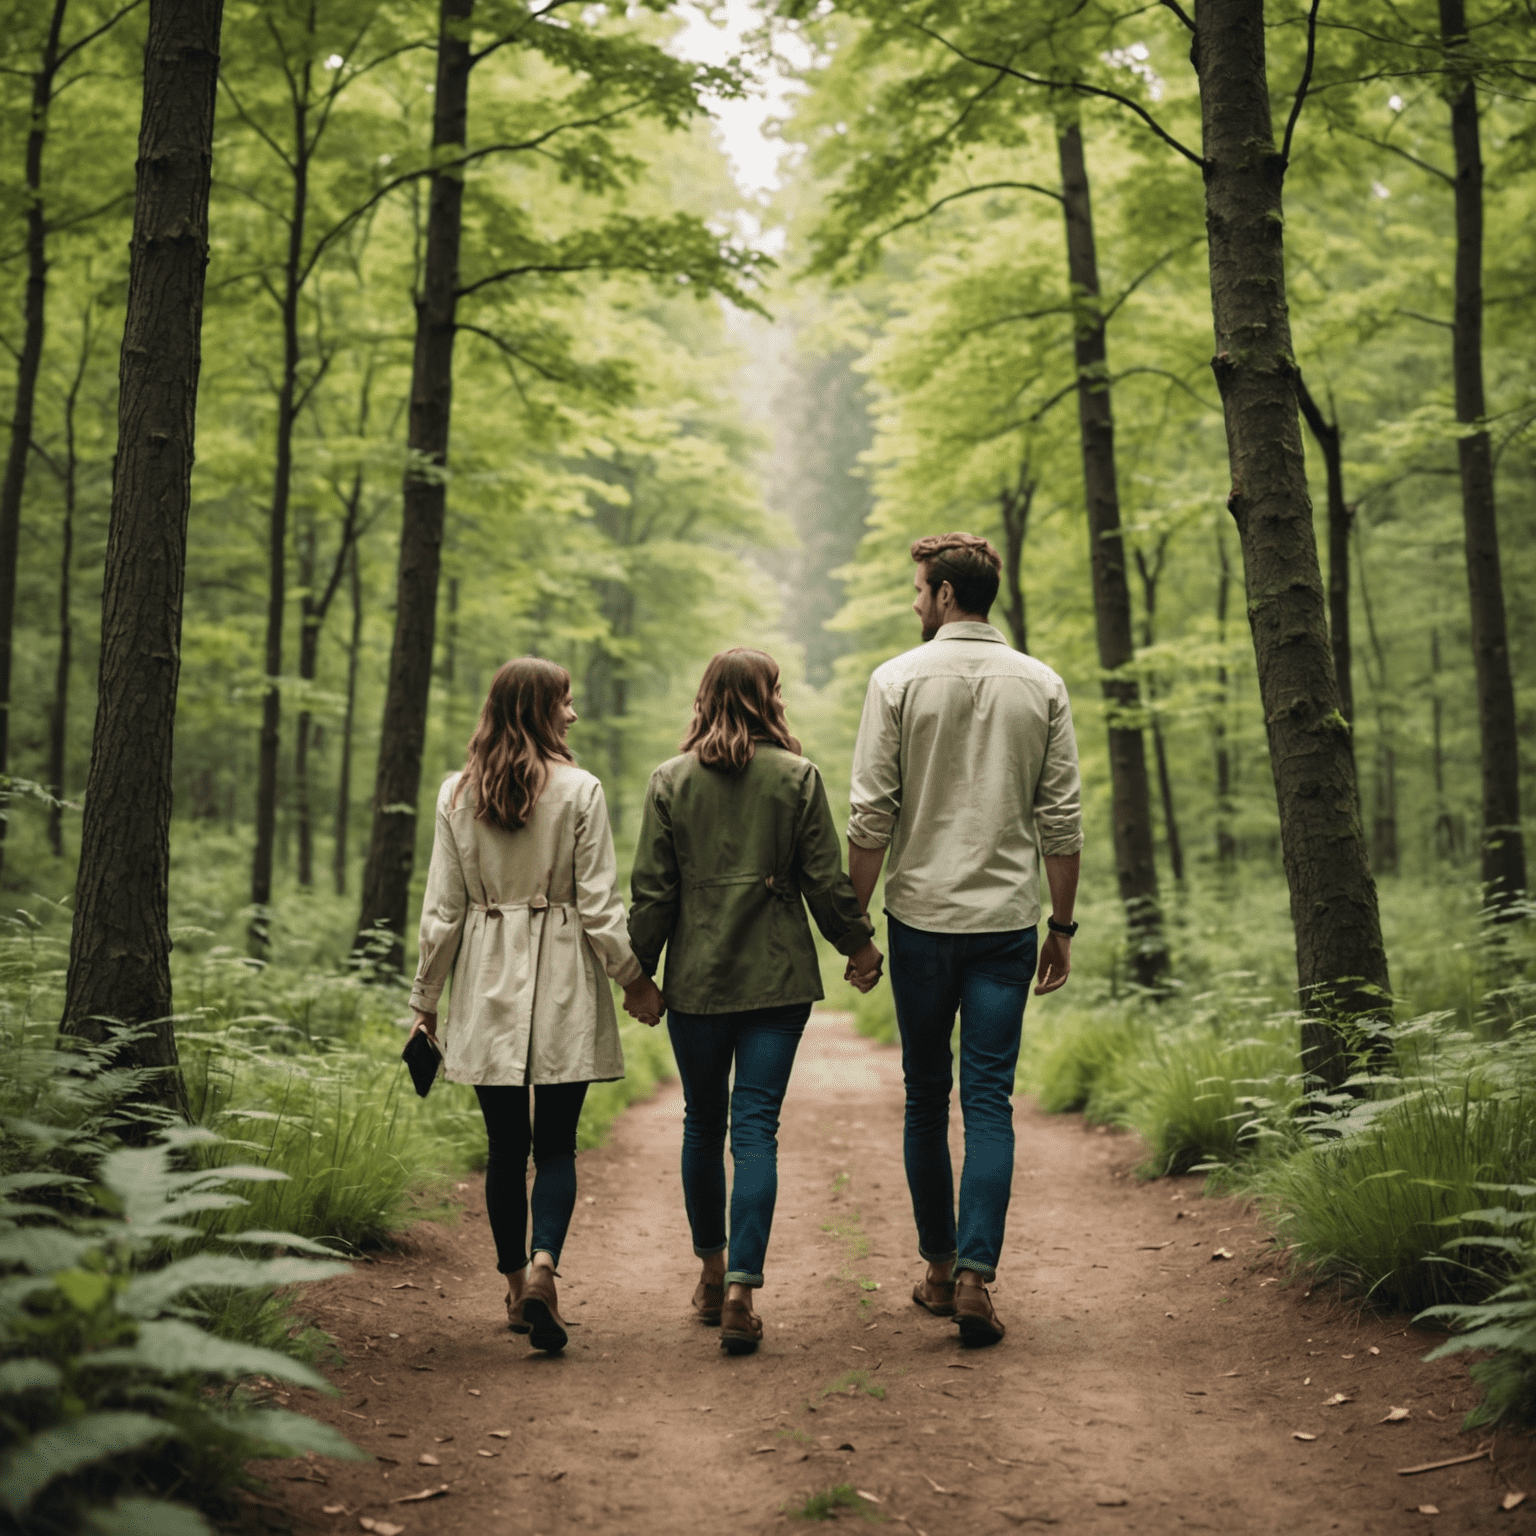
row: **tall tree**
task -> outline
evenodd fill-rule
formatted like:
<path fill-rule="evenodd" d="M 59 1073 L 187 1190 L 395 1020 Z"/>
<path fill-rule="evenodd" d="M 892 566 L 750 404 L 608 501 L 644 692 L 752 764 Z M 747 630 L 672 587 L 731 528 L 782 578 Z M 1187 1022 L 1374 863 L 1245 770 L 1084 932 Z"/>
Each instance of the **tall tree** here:
<path fill-rule="evenodd" d="M 43 189 L 44 159 L 51 110 L 59 87 L 59 74 L 68 62 L 141 2 L 133 0 L 66 45 L 63 36 L 69 0 L 53 0 L 32 80 L 30 124 L 23 148 L 27 277 L 24 292 L 22 343 L 17 353 L 15 390 L 12 399 L 10 433 L 3 476 L 0 480 L 0 783 L 9 771 L 13 639 L 16 615 L 16 594 L 22 508 L 28 464 L 34 438 L 36 396 L 45 338 L 47 295 L 49 212 Z M 3 860 L 6 819 L 0 815 L 0 856 Z"/>
<path fill-rule="evenodd" d="M 616 39 L 595 22 L 552 16 L 564 0 L 515 14 L 512 26 L 475 45 L 475 0 L 441 0 L 432 135 L 432 162 L 412 372 L 394 627 L 373 802 L 373 829 L 364 873 L 357 948 L 367 950 L 380 930 L 388 934 L 382 958 L 389 970 L 400 967 L 417 835 L 417 809 L 433 667 L 437 598 L 446 510 L 455 338 L 469 329 L 510 358 L 528 359 L 529 347 L 461 316 L 462 302 L 534 274 L 642 272 L 662 281 L 685 282 L 700 297 L 714 291 L 750 306 L 740 283 L 762 260 L 709 232 L 700 219 L 680 214 L 669 220 L 610 218 L 605 225 L 547 239 L 530 229 L 526 214 L 509 210 L 492 253 L 512 258 L 485 275 L 461 281 L 460 256 L 467 171 L 489 155 L 558 154 L 569 175 L 594 194 L 616 190 L 621 183 L 609 166 L 624 163 L 602 136 L 623 121 L 648 116 L 674 128 L 700 113 L 704 90 L 739 91 L 737 71 L 690 66 L 632 35 Z M 569 94 L 547 105 L 551 117 L 516 141 L 468 149 L 468 100 L 471 72 L 481 62 L 508 47 L 521 47 L 562 71 L 572 82 Z M 581 374 L 567 359 L 542 363 L 535 357 L 532 365 L 547 376 Z"/>
<path fill-rule="evenodd" d="M 111 1019 L 143 1028 L 124 1052 L 126 1062 L 163 1069 L 150 1093 L 172 1109 L 186 1106 L 171 1015 L 168 903 L 171 754 L 180 658 L 181 620 L 208 233 L 207 221 L 223 0 L 150 0 L 127 307 L 120 370 L 119 437 L 103 589 L 102 642 L 96 723 L 87 785 L 62 1030 L 101 1040 Z"/>
<path fill-rule="evenodd" d="M 1381 1017 L 1391 990 L 1376 895 L 1361 824 L 1350 734 L 1340 709 L 1301 443 L 1294 356 L 1286 304 L 1282 193 L 1285 170 L 1311 67 L 1311 31 L 1306 65 L 1281 144 L 1275 145 L 1270 105 L 1263 0 L 1199 0 L 1193 22 L 1193 61 L 1200 86 L 1203 170 L 1216 350 L 1212 365 L 1224 407 L 1231 474 L 1228 504 L 1241 540 L 1250 621 L 1268 735 L 1296 944 L 1303 1022 L 1303 1066 L 1310 1076 L 1336 1089 L 1353 1067 L 1350 1034 L 1337 1021 Z"/>
<path fill-rule="evenodd" d="M 1456 238 L 1453 359 L 1456 417 L 1465 429 L 1457 438 L 1481 751 L 1482 795 L 1482 873 L 1487 903 L 1505 920 L 1518 916 L 1527 878 L 1520 810 L 1519 744 L 1497 524 L 1493 451 L 1487 420 L 1483 357 L 1483 290 L 1484 192 L 1477 89 L 1478 51 L 1469 37 L 1464 0 L 1438 0 L 1455 165 L 1454 185 Z"/>
<path fill-rule="evenodd" d="M 1355 510 L 1345 499 L 1343 472 L 1342 436 L 1337 419 L 1326 418 L 1311 394 L 1301 373 L 1296 376 L 1298 404 L 1323 457 L 1326 477 L 1329 541 L 1328 588 L 1329 626 L 1340 712 L 1352 728 L 1355 716 L 1352 680 L 1352 656 L 1350 618 L 1350 573 L 1349 550 L 1350 532 Z"/>

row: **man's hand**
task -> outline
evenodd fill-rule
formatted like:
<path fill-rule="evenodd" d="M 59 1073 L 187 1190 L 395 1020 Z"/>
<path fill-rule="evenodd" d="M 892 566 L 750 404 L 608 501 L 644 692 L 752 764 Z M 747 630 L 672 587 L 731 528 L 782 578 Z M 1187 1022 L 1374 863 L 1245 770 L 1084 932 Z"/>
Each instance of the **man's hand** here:
<path fill-rule="evenodd" d="M 1038 996 L 1058 990 L 1066 983 L 1071 970 L 1070 953 L 1070 938 L 1049 932 L 1040 950 L 1036 985 L 1033 993 Z"/>
<path fill-rule="evenodd" d="M 666 1006 L 664 999 L 652 977 L 642 976 L 624 988 L 625 1000 L 625 1011 L 640 1022 L 653 1027 L 659 1023 Z"/>
<path fill-rule="evenodd" d="M 861 994 L 867 994 L 877 985 L 883 972 L 883 954 L 871 940 L 853 955 L 848 958 L 844 979 L 854 986 Z"/>
<path fill-rule="evenodd" d="M 437 1013 L 425 1013 L 419 1010 L 413 1009 L 413 1019 L 411 1035 L 423 1030 L 436 1045 L 437 1042 Z"/>

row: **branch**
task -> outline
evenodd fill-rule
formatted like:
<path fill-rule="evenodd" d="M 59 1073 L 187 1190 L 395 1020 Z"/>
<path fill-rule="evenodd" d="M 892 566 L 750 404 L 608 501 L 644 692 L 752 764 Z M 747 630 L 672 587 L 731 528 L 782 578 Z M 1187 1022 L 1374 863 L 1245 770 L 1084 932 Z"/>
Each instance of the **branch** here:
<path fill-rule="evenodd" d="M 535 263 L 503 269 L 457 289 L 456 298 L 463 299 L 486 287 L 514 277 L 526 275 L 547 275 L 584 272 L 596 270 L 612 270 L 608 264 L 600 261 L 589 261 L 572 263 Z M 643 267 L 635 268 L 626 262 L 622 270 L 640 270 L 649 272 L 651 268 Z"/>
<path fill-rule="evenodd" d="M 1426 315 L 1416 311 L 1400 307 L 1395 309 L 1394 313 L 1432 325 L 1454 331 L 1455 327 L 1453 322 Z"/>
<path fill-rule="evenodd" d="M 1281 149 L 1281 165 L 1288 164 L 1291 145 L 1295 128 L 1305 101 L 1315 62 L 1317 18 L 1321 0 L 1313 0 L 1307 19 L 1307 41 L 1304 68 L 1295 95 L 1283 138 Z"/>
<path fill-rule="evenodd" d="M 1356 130 L 1346 128 L 1339 130 L 1362 141 L 1395 154 L 1424 171 L 1438 178 L 1446 184 L 1454 187 L 1455 181 L 1453 176 L 1437 167 L 1384 140 L 1379 140 Z"/>
<path fill-rule="evenodd" d="M 1204 408 L 1220 415 L 1223 408 L 1218 404 L 1213 404 L 1199 396 L 1187 382 L 1171 371 L 1153 366 L 1135 366 L 1115 375 L 1108 381 L 1112 384 L 1117 383 L 1131 376 L 1144 374 L 1162 377 L 1176 385 Z"/>
<path fill-rule="evenodd" d="M 291 173 L 296 171 L 295 161 L 281 145 L 258 123 L 250 115 L 228 81 L 227 76 L 221 71 L 218 82 L 229 98 L 240 120 L 265 143 Z"/>
<path fill-rule="evenodd" d="M 1142 272 L 1136 276 L 1108 308 L 1101 313 L 1101 324 L 1106 324 L 1119 308 L 1123 305 L 1142 283 L 1152 276 L 1161 266 L 1177 255 L 1200 243 L 1206 236 L 1197 235 L 1165 252 Z"/>
<path fill-rule="evenodd" d="M 55 72 L 65 64 L 68 59 L 115 26 L 117 22 L 137 8 L 144 0 L 129 0 L 129 3 L 125 5 L 95 29 L 85 34 L 61 52 L 55 64 Z"/>
<path fill-rule="evenodd" d="M 1193 34 L 1196 30 L 1194 22 L 1175 0 L 1159 0 L 1160 4 L 1167 9 Z"/>
<path fill-rule="evenodd" d="M 1204 167 L 1205 160 L 1171 135 L 1138 103 L 1120 93 L 1082 81 L 1059 81 L 1029 74 L 1006 65 L 978 58 L 968 54 L 935 31 L 917 22 L 908 22 L 910 26 L 936 41 L 967 63 L 1052 90 L 1064 89 L 1111 100 L 1128 108 L 1141 118 L 1157 136 L 1196 166 Z"/>
<path fill-rule="evenodd" d="M 901 220 L 873 236 L 865 244 L 866 251 L 897 231 L 923 221 L 951 202 L 976 194 L 994 190 L 1011 189 L 1033 191 L 1061 203 L 1063 199 L 1061 194 L 1048 188 L 1031 183 L 1008 181 L 998 181 L 966 188 L 941 198 L 923 212 Z"/>
<path fill-rule="evenodd" d="M 566 379 L 519 351 L 504 339 L 491 332 L 480 327 L 468 324 L 459 324 L 455 329 L 477 335 L 490 342 L 509 358 L 524 363 L 550 383 L 567 383 Z M 522 387 L 518 384 L 519 393 L 523 394 Z M 524 395 L 525 404 L 528 398 Z"/>

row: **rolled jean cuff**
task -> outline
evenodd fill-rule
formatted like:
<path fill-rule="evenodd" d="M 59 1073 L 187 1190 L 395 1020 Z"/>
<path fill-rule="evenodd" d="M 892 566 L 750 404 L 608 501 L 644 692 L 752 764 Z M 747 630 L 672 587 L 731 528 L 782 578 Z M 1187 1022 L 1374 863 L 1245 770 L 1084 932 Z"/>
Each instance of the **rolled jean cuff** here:
<path fill-rule="evenodd" d="M 968 1270 L 976 1273 L 988 1284 L 996 1281 L 996 1268 L 973 1261 L 958 1259 L 955 1266 L 956 1270 Z"/>
<path fill-rule="evenodd" d="M 922 1259 L 931 1264 L 953 1263 L 957 1260 L 958 1254 L 957 1248 L 940 1253 L 927 1251 L 919 1245 L 919 1254 Z"/>
<path fill-rule="evenodd" d="M 728 1245 L 728 1241 L 722 1241 L 716 1245 L 705 1247 L 694 1245 L 693 1251 L 697 1257 L 708 1258 L 726 1251 Z"/>
<path fill-rule="evenodd" d="M 724 1279 L 725 1284 L 740 1284 L 753 1288 L 761 1288 L 765 1282 L 762 1273 L 755 1274 L 739 1270 L 727 1270 Z"/>
<path fill-rule="evenodd" d="M 530 1261 L 529 1257 L 525 1255 L 523 1259 L 515 1265 L 511 1267 L 505 1267 L 498 1264 L 498 1272 L 506 1275 L 510 1275 L 522 1272 L 527 1269 Z"/>

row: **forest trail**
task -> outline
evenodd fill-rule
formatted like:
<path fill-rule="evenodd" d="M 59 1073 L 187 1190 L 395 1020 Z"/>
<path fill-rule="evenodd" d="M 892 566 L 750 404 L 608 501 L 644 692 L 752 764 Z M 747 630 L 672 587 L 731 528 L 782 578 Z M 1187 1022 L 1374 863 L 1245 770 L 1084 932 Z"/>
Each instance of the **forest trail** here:
<path fill-rule="evenodd" d="M 1369 1319 L 1281 1280 L 1260 1225 L 1239 1203 L 1201 1200 L 1198 1179 L 1138 1183 L 1134 1142 L 1019 1103 L 1017 1170 L 1008 1242 L 994 1295 L 1009 1336 L 991 1351 L 961 1351 L 953 1325 L 917 1310 L 908 1297 L 920 1272 L 902 1169 L 900 1053 L 855 1036 L 846 1015 L 816 1014 L 809 1025 L 784 1110 L 778 1212 L 760 1304 L 767 1336 L 757 1356 L 728 1358 L 688 1311 L 698 1263 L 691 1257 L 677 1173 L 682 1097 L 675 1083 L 621 1117 L 606 1147 L 580 1158 L 581 1195 L 559 1287 L 573 1342 L 562 1358 L 543 1357 L 506 1330 L 478 1180 L 462 1186 L 463 1220 L 413 1228 L 408 1247 L 313 1289 L 305 1303 L 344 1351 L 335 1400 L 297 1391 L 291 1399 L 378 1455 L 374 1463 L 266 1464 L 278 1510 L 256 1520 L 307 1535 L 397 1527 L 409 1536 L 761 1532 L 799 1529 L 782 1512 L 840 1484 L 874 1495 L 876 1515 L 921 1536 L 950 1532 L 1257 1532 L 1536 1531 L 1536 1467 L 1527 1437 L 1498 1436 L 1490 1459 L 1404 1477 L 1395 1469 L 1472 1454 L 1490 1437 L 1458 1433 L 1471 1393 L 1459 1362 L 1421 1363 L 1435 1337 L 1406 1329 L 1406 1319 Z M 446 1483 L 448 1492 L 425 1502 L 392 1502 Z M 1532 1494 L 1512 1513 L 1500 1509 L 1511 1489 Z M 1381 1423 L 1393 1407 L 1410 1409 L 1407 1421 Z"/>

